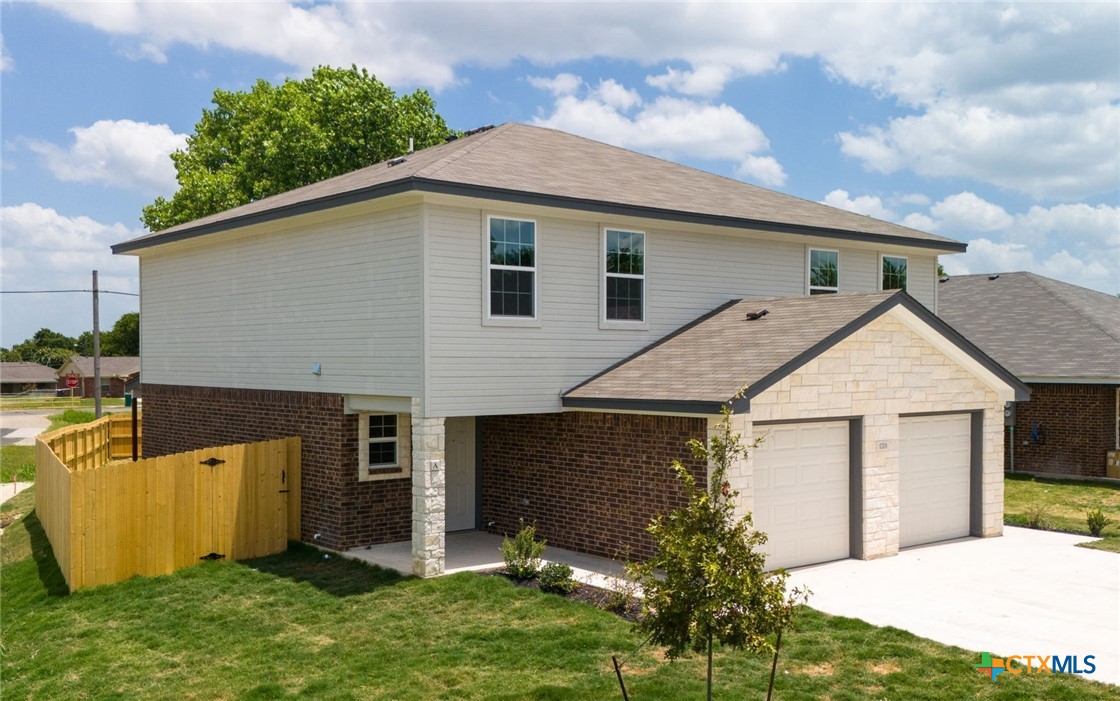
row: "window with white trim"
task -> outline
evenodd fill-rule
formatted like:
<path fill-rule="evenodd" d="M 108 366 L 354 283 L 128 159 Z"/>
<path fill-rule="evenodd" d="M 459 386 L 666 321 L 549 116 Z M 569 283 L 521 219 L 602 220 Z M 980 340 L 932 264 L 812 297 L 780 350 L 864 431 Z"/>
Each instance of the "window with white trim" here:
<path fill-rule="evenodd" d="M 411 452 L 411 420 L 408 414 L 382 413 L 360 413 L 359 418 L 359 480 L 366 481 L 371 480 L 404 478 L 410 476 Z"/>
<path fill-rule="evenodd" d="M 887 290 L 900 289 L 907 290 L 907 258 L 903 257 L 891 256 L 883 255 L 882 260 L 881 290 Z"/>
<path fill-rule="evenodd" d="M 495 318 L 517 318 L 532 319 L 536 317 L 536 223 L 531 220 L 492 217 L 488 217 L 489 253 L 487 270 L 489 299 L 487 300 L 489 316 Z"/>
<path fill-rule="evenodd" d="M 604 283 L 604 320 L 610 321 L 645 322 L 645 233 L 605 228 Z"/>
<path fill-rule="evenodd" d="M 839 292 L 838 279 L 839 274 L 838 259 L 838 251 L 823 249 L 809 249 L 809 295 L 832 294 Z"/>

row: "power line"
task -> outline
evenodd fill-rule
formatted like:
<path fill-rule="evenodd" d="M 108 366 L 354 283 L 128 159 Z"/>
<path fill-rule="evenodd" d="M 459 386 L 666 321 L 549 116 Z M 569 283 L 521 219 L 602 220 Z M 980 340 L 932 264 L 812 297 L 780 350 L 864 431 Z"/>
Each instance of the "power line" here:
<path fill-rule="evenodd" d="M 0 294 L 35 294 L 58 293 L 92 293 L 93 289 L 68 289 L 66 290 L 0 290 Z M 139 297 L 139 293 L 134 293 L 99 289 L 96 291 L 100 294 L 115 294 L 119 295 Z"/>

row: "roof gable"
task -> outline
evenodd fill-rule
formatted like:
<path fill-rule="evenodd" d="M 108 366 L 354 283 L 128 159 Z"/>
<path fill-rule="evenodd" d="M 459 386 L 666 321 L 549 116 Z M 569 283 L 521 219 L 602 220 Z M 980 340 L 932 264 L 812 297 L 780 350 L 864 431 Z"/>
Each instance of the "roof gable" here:
<path fill-rule="evenodd" d="M 100 360 L 100 370 L 102 377 L 126 377 L 140 372 L 140 358 L 129 356 L 102 356 Z M 92 376 L 94 373 L 92 357 L 74 355 L 58 371 L 58 375 L 76 374 L 80 376 Z"/>
<path fill-rule="evenodd" d="M 562 399 L 564 407 L 716 414 L 725 403 L 737 411 L 749 411 L 750 400 L 871 321 L 898 307 L 928 329 L 961 358 L 968 358 L 986 374 L 1013 387 L 1018 398 L 1025 399 L 1030 393 L 1018 380 L 903 291 L 740 300 L 734 300 L 566 392 Z"/>
<path fill-rule="evenodd" d="M 460 139 L 238 207 L 113 246 L 116 254 L 303 213 L 410 191 L 452 194 L 582 210 L 830 237 L 877 241 L 963 252 L 964 243 L 813 202 L 555 130 L 510 123 Z"/>
<path fill-rule="evenodd" d="M 1083 380 L 1120 382 L 1120 298 L 1025 272 L 994 275 L 973 275 L 953 277 L 939 285 L 939 315 L 1017 376 L 1031 380 Z"/>

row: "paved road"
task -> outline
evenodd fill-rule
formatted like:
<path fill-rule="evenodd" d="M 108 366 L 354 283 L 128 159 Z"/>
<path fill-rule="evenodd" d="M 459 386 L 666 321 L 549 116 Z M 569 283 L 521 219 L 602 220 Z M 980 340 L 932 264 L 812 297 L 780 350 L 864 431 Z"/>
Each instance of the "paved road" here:
<path fill-rule="evenodd" d="M 847 560 L 793 570 L 790 584 L 808 586 L 813 593 L 808 605 L 832 614 L 858 618 L 878 626 L 891 625 L 940 642 L 1001 656 L 1019 655 L 1096 656 L 1096 672 L 1085 678 L 1120 685 L 1120 554 L 1076 547 L 1076 543 L 1090 541 L 1091 537 L 1007 527 L 1003 537 L 982 539 L 974 538 L 909 549 L 894 557 L 870 561 Z"/>
<path fill-rule="evenodd" d="M 48 428 L 50 423 L 47 417 L 60 411 L 56 409 L 47 411 L 0 411 L 0 445 L 34 445 L 34 438 Z"/>

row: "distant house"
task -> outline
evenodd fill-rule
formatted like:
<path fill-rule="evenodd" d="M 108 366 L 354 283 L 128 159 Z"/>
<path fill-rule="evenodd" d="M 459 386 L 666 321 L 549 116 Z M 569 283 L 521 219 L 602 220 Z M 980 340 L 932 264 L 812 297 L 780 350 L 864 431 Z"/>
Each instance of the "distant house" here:
<path fill-rule="evenodd" d="M 1120 298 L 1025 272 L 953 277 L 939 286 L 938 313 L 942 318 L 1031 388 L 1030 402 L 1015 405 L 1013 433 L 1005 442 L 1005 466 L 1007 470 L 1104 477 L 1108 450 L 1120 450 Z"/>
<path fill-rule="evenodd" d="M 100 365 L 102 392 L 102 397 L 123 397 L 126 391 L 137 383 L 140 375 L 140 357 L 102 357 Z M 67 389 L 67 378 L 73 375 L 80 379 L 74 395 L 91 398 L 94 394 L 94 370 L 92 357 L 72 356 L 57 372 L 57 386 L 61 389 Z"/>
<path fill-rule="evenodd" d="M 964 251 L 963 243 L 792 197 L 553 130 L 509 124 L 113 246 L 141 258 L 145 456 L 290 435 L 302 436 L 302 539 L 337 550 L 411 540 L 415 572 L 429 576 L 444 571 L 445 531 L 512 532 L 523 518 L 554 546 L 610 556 L 622 547 L 643 558 L 656 548 L 646 529 L 651 517 L 684 503 L 668 465 L 676 458 L 703 480 L 707 467 L 689 455 L 686 442 L 708 437 L 726 403 L 735 406 L 734 431 L 763 444 L 727 475 L 740 509 L 769 534 L 767 565 L 792 567 L 838 559 L 888 557 L 904 547 L 971 535 L 997 536 L 1003 528 L 1003 402 L 1028 398 L 1027 388 L 936 317 L 938 254 Z"/>
<path fill-rule="evenodd" d="M 56 371 L 52 368 L 36 363 L 28 362 L 2 362 L 0 366 L 0 394 L 15 394 L 36 389 L 54 389 L 57 378 Z"/>

